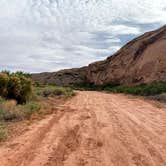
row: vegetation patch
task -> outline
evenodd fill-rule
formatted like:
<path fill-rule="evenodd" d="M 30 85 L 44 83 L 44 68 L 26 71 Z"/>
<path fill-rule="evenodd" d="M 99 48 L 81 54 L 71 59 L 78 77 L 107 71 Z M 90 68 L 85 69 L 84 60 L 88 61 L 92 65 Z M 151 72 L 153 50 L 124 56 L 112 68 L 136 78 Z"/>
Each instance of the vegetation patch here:
<path fill-rule="evenodd" d="M 162 93 L 157 95 L 151 96 L 150 97 L 150 98 L 161 102 L 166 103 L 166 93 Z"/>
<path fill-rule="evenodd" d="M 40 85 L 39 87 L 39 85 L 35 87 L 34 88 L 35 93 L 39 96 L 47 97 L 52 96 L 57 96 L 72 97 L 74 94 L 74 90 L 73 92 L 72 88 L 66 87 L 62 87 L 50 85 Z"/>
<path fill-rule="evenodd" d="M 1 122 L 0 125 L 0 141 L 4 141 L 7 137 L 7 131 L 3 124 Z"/>
<path fill-rule="evenodd" d="M 32 82 L 28 74 L 21 72 L 12 73 L 5 71 L 4 71 L 0 73 L 0 96 L 6 99 L 14 99 L 20 104 L 26 103 L 30 98 L 32 94 Z"/>
<path fill-rule="evenodd" d="M 30 120 L 32 116 L 32 115 L 36 113 L 38 116 L 40 108 L 41 107 L 39 102 L 35 101 L 30 101 L 25 104 L 21 105 L 17 104 L 18 103 L 14 100 L 9 100 L 1 99 L 0 97 L 0 141 L 2 141 L 6 139 L 7 137 L 7 128 L 5 126 L 10 123 L 21 121 L 26 119 Z"/>
<path fill-rule="evenodd" d="M 70 88 L 66 87 L 62 87 L 50 85 L 42 85 L 33 83 L 29 74 L 28 73 L 24 73 L 20 71 L 19 72 L 11 73 L 7 71 L 3 71 L 1 72 L 0 73 L 0 141 L 5 140 L 6 137 L 7 139 L 7 128 L 4 126 L 9 126 L 7 125 L 12 123 L 10 122 L 15 122 L 27 119 L 28 120 L 38 117 L 43 116 L 43 113 L 41 107 L 41 105 L 43 109 L 43 101 L 46 101 L 44 97 L 49 97 L 51 96 L 53 97 L 58 96 L 60 100 L 62 96 L 62 98 L 66 98 L 70 97 L 74 95 L 74 91 Z M 37 116 L 32 116 L 35 115 Z"/>
<path fill-rule="evenodd" d="M 93 90 L 99 91 L 103 91 L 115 93 L 122 93 L 135 95 L 146 96 L 152 96 L 150 97 L 158 100 L 161 101 L 166 101 L 166 81 L 157 81 L 159 82 L 154 82 L 147 84 L 134 85 L 130 86 L 126 85 L 121 85 L 117 83 L 111 83 L 99 86 L 96 86 L 92 84 L 81 84 L 73 85 L 72 87 L 77 90 L 82 90 L 95 91 Z"/>
<path fill-rule="evenodd" d="M 20 119 L 19 110 L 16 105 L 16 102 L 14 101 L 4 101 L 6 100 L 0 102 L 0 121 L 3 122 L 10 121 L 14 121 Z"/>
<path fill-rule="evenodd" d="M 109 92 L 122 93 L 136 95 L 147 96 L 158 95 L 166 92 L 166 82 L 162 81 L 158 82 L 153 82 L 148 84 L 144 84 L 131 86 L 122 85 L 114 87 L 113 88 L 108 86 L 103 90 L 105 90 Z"/>
<path fill-rule="evenodd" d="M 24 107 L 23 105 L 23 111 L 22 109 L 23 115 L 26 119 L 30 119 L 31 117 L 34 113 L 38 113 L 41 107 L 37 102 L 31 102 L 27 103 Z"/>
<path fill-rule="evenodd" d="M 118 86 L 121 84 L 112 82 L 104 85 L 96 85 L 88 83 L 75 84 L 71 85 L 71 89 L 72 88 L 76 90 L 82 90 L 85 91 L 83 90 L 94 91 L 100 91 L 104 90 L 109 87 L 109 88 L 113 88 Z"/>

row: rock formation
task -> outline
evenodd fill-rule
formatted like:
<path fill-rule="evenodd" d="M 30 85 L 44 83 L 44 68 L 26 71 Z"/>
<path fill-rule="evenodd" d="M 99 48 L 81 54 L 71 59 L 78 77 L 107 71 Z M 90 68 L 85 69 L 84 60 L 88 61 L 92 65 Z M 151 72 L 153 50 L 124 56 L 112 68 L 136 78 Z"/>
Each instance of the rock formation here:
<path fill-rule="evenodd" d="M 83 83 L 91 83 L 96 85 L 100 85 L 108 83 L 113 82 L 124 84 L 132 84 L 147 83 L 155 81 L 166 80 L 166 26 L 154 31 L 148 32 L 137 38 L 133 40 L 128 43 L 117 52 L 113 55 L 109 57 L 105 60 L 93 63 L 86 67 L 75 69 L 67 69 L 52 73 L 32 74 L 32 78 L 36 81 L 44 83 L 50 83 L 58 85 L 67 85 Z"/>

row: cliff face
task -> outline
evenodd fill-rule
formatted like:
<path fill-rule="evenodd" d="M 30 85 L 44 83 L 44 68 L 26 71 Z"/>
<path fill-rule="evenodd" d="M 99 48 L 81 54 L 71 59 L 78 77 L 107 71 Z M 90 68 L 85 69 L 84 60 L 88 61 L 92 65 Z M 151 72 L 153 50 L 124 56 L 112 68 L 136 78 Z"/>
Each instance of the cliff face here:
<path fill-rule="evenodd" d="M 84 67 L 79 69 L 75 69 L 63 70 L 58 72 L 52 73 L 44 73 L 33 75 L 33 79 L 40 82 L 45 83 L 53 83 L 59 85 L 66 85 L 85 82 L 92 83 L 98 85 L 105 84 L 111 82 L 116 82 L 126 84 L 132 84 L 145 83 L 162 80 L 166 80 L 166 26 L 165 26 L 155 31 L 149 32 L 133 40 L 120 49 L 118 52 L 103 61 L 92 63 L 88 67 Z"/>
<path fill-rule="evenodd" d="M 162 80 L 166 80 L 166 26 L 165 26 L 155 31 L 146 33 L 143 35 L 133 40 L 123 47 L 117 53 L 103 61 L 94 63 L 89 65 L 88 70 L 87 79 L 88 81 L 97 85 L 103 84 L 111 82 L 117 82 L 126 84 L 145 83 Z"/>

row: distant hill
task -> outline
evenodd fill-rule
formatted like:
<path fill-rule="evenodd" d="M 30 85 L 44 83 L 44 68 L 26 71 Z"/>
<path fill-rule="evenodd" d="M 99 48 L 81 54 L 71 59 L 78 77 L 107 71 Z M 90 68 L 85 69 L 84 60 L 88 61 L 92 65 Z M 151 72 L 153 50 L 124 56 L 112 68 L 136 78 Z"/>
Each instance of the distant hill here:
<path fill-rule="evenodd" d="M 48 73 L 32 74 L 33 80 L 38 82 L 45 83 L 50 83 L 60 85 L 64 85 L 84 83 L 91 83 L 96 85 L 100 85 L 105 84 L 111 82 L 115 82 L 125 84 L 133 84 L 146 83 L 163 80 L 166 81 L 166 26 L 161 28 L 154 31 L 148 32 L 137 38 L 133 40 L 128 43 L 117 52 L 113 55 L 109 57 L 105 60 L 93 63 L 86 67 L 75 69 L 69 69 L 58 71 L 59 72 Z"/>
<path fill-rule="evenodd" d="M 81 68 L 68 69 L 57 71 L 59 72 L 48 72 L 36 74 L 32 74 L 32 79 L 36 82 L 42 83 L 45 84 L 55 84 L 61 86 L 59 85 L 64 86 L 66 86 L 74 84 L 79 84 L 85 82 L 86 79 L 87 67 L 83 67 Z"/>

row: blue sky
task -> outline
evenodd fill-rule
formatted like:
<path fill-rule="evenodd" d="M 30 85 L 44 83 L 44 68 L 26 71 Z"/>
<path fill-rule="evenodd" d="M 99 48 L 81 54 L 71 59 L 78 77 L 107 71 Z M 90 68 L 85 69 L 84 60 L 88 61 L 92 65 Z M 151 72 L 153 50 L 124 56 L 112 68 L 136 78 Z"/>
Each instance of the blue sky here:
<path fill-rule="evenodd" d="M 104 59 L 115 52 L 127 42 L 143 33 L 157 28 L 166 24 L 166 0 L 86 0 L 8 0 L 0 0 L 0 70 L 5 69 L 14 71 L 17 70 L 23 70 L 27 72 L 32 72 L 55 71 L 60 69 L 78 67 L 86 65 L 91 62 Z"/>

